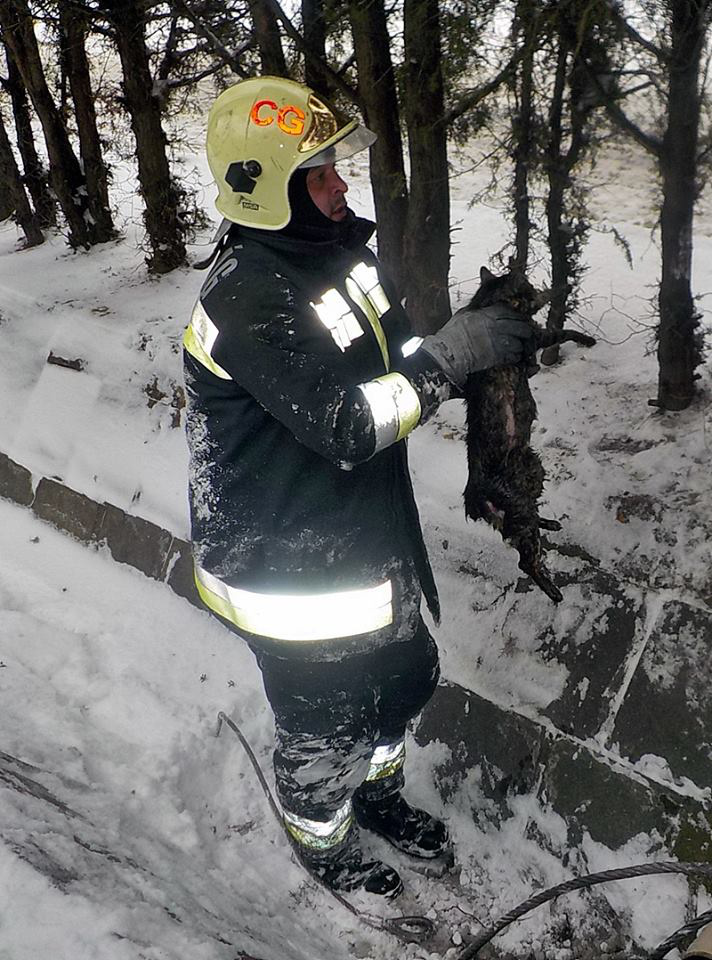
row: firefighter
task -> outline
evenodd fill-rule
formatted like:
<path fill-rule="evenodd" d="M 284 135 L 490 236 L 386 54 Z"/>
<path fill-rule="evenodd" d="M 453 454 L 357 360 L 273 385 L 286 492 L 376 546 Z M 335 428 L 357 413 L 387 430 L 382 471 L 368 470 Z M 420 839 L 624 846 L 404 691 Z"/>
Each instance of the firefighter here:
<path fill-rule="evenodd" d="M 420 614 L 422 594 L 436 622 L 439 616 L 437 594 L 420 527 L 407 464 L 405 437 L 446 399 L 459 396 L 468 373 L 521 359 L 529 350 L 531 327 L 504 307 L 459 312 L 436 334 L 418 339 L 376 257 L 366 245 L 375 226 L 352 213 L 336 163 L 370 146 L 376 137 L 308 87 L 282 78 L 260 77 L 239 82 L 217 97 L 208 119 L 207 156 L 218 189 L 217 208 L 224 218 L 212 265 L 184 337 L 192 537 L 198 592 L 208 608 L 249 644 L 257 660 L 275 720 L 274 772 L 286 831 L 300 861 L 324 884 L 340 892 L 357 889 L 392 898 L 403 888 L 397 871 L 361 851 L 359 829 L 376 832 L 408 855 L 428 859 L 442 856 L 450 843 L 442 821 L 410 805 L 403 795 L 406 725 L 429 700 L 439 678 L 437 649 Z"/>

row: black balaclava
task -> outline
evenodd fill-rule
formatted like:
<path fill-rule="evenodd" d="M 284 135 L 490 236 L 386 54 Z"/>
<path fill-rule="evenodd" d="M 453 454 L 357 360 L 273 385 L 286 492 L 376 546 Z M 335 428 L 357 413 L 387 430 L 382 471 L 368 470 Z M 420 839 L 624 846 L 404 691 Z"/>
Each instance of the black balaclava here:
<path fill-rule="evenodd" d="M 288 195 L 291 213 L 290 221 L 280 232 L 287 236 L 314 242 L 339 242 L 347 235 L 354 219 L 354 213 L 348 208 L 345 219 L 338 221 L 333 221 L 322 213 L 310 197 L 306 182 L 309 168 L 297 168 L 291 176 L 288 185 Z"/>
<path fill-rule="evenodd" d="M 319 243 L 338 243 L 349 247 L 354 236 L 361 242 L 362 237 L 358 237 L 357 218 L 351 209 L 347 208 L 346 217 L 339 221 L 333 221 L 324 215 L 310 197 L 306 183 L 308 168 L 297 168 L 291 176 L 288 186 L 288 193 L 291 215 L 288 224 L 276 233 L 287 237 Z M 265 235 L 271 232 L 230 224 L 224 219 L 219 237 L 208 257 L 194 264 L 194 269 L 203 270 L 212 265 L 221 254 L 231 240 L 237 236 L 240 229 Z"/>

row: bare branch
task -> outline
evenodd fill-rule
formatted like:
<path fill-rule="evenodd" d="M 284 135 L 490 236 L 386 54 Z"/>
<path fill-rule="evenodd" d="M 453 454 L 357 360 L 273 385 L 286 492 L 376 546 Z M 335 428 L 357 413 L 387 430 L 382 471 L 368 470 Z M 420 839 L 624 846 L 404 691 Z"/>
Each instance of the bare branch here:
<path fill-rule="evenodd" d="M 620 92 L 614 99 L 618 101 L 625 99 L 630 96 L 645 89 L 652 87 L 659 89 L 659 85 L 652 79 L 648 79 L 648 80 L 628 89 Z"/>
<path fill-rule="evenodd" d="M 157 79 L 162 82 L 166 81 L 175 62 L 177 33 L 178 16 L 173 12 L 170 22 L 169 34 L 165 44 L 164 52 L 156 74 Z"/>
<path fill-rule="evenodd" d="M 614 20 L 623 30 L 627 35 L 629 39 L 646 50 L 662 62 L 669 60 L 671 54 L 669 50 L 664 46 L 659 45 L 641 35 L 626 18 L 621 9 L 618 0 L 608 0 L 607 5 L 610 12 Z"/>
<path fill-rule="evenodd" d="M 708 163 L 709 159 L 712 154 L 712 143 L 703 149 L 698 155 L 697 162 L 698 166 L 703 166 Z"/>
<path fill-rule="evenodd" d="M 239 62 L 239 57 L 254 45 L 255 41 L 251 38 L 240 45 L 232 51 L 227 48 L 192 8 L 187 0 L 174 0 L 175 6 L 184 13 L 201 36 L 208 41 L 214 53 L 222 59 L 225 64 L 229 66 L 232 71 L 243 78 L 247 78 L 249 75 Z"/>
<path fill-rule="evenodd" d="M 283 25 L 286 33 L 296 42 L 306 57 L 316 64 L 329 79 L 348 99 L 361 108 L 360 98 L 356 90 L 335 71 L 318 55 L 309 48 L 300 32 L 296 29 L 282 8 L 278 0 L 267 0 L 268 4 L 272 9 L 276 17 Z"/>
<path fill-rule="evenodd" d="M 659 157 L 662 150 L 662 140 L 655 135 L 646 132 L 634 121 L 627 115 L 616 100 L 603 89 L 594 75 L 593 81 L 596 85 L 604 107 L 610 117 L 647 151 L 655 156 Z"/>
<path fill-rule="evenodd" d="M 486 83 L 463 95 L 457 103 L 446 112 L 441 121 L 448 126 L 465 113 L 472 109 L 509 79 L 521 57 L 523 52 L 523 48 L 515 54 L 515 55 L 496 76 Z"/>
<path fill-rule="evenodd" d="M 663 145 L 661 138 L 645 131 L 633 120 L 627 115 L 620 105 L 620 100 L 641 90 L 655 85 L 651 79 L 627 91 L 622 91 L 617 94 L 602 84 L 600 75 L 583 59 L 581 63 L 585 70 L 588 80 L 595 90 L 599 104 L 603 107 L 614 122 L 625 131 L 648 152 L 659 158 Z"/>
<path fill-rule="evenodd" d="M 216 73 L 224 67 L 224 62 L 220 60 L 201 71 L 195 74 L 185 77 L 172 80 L 166 80 L 162 85 L 163 89 L 168 89 L 170 90 L 192 85 L 203 79 Z"/>
<path fill-rule="evenodd" d="M 348 69 L 356 63 L 356 58 L 354 53 L 351 53 L 338 68 L 337 73 L 342 76 Z"/>

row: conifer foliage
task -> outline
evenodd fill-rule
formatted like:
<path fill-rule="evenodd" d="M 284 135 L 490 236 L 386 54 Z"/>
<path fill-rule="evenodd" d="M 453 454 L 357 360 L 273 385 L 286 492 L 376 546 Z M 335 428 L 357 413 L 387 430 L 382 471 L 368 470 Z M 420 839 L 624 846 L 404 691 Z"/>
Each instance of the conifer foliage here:
<path fill-rule="evenodd" d="M 533 267 L 533 243 L 546 248 L 551 285 L 548 325 L 560 329 L 576 308 L 586 264 L 586 239 L 592 226 L 586 176 L 598 143 L 617 131 L 633 138 L 653 157 L 660 177 L 661 280 L 657 296 L 659 388 L 653 404 L 672 411 L 691 404 L 703 346 L 691 275 L 694 211 L 710 152 L 704 91 L 712 0 L 388 0 L 113 0 L 0 0 L 0 35 L 6 62 L 0 65 L 0 215 L 12 211 L 29 244 L 37 244 L 57 223 L 75 249 L 116 238 L 111 159 L 106 149 L 113 113 L 131 130 L 145 229 L 146 262 L 151 271 L 163 274 L 186 262 L 186 241 L 199 210 L 170 160 L 180 138 L 169 122 L 185 107 L 204 112 L 214 94 L 238 79 L 266 72 L 306 81 L 349 112 L 357 111 L 377 134 L 370 165 L 380 254 L 419 334 L 435 330 L 449 317 L 450 185 L 456 150 L 484 126 L 493 134 L 492 169 L 510 176 L 512 228 L 509 262 L 524 272 Z M 91 57 L 112 55 L 115 69 L 99 75 Z"/>

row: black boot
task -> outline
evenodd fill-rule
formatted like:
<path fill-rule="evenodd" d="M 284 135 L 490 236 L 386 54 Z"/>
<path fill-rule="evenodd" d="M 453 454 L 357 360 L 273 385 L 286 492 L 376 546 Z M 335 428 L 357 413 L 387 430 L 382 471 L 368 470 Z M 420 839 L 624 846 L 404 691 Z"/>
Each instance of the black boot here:
<path fill-rule="evenodd" d="M 412 856 L 425 859 L 434 859 L 450 852 L 449 834 L 444 823 L 426 812 L 410 806 L 400 793 L 401 780 L 394 779 L 394 785 L 384 781 L 365 782 L 356 792 L 353 799 L 354 814 L 359 825 L 383 837 L 399 850 Z"/>
<path fill-rule="evenodd" d="M 369 893 L 391 899 L 397 897 L 404 887 L 398 872 L 379 860 L 364 860 L 358 838 L 358 829 L 354 826 L 349 831 L 346 838 L 338 844 L 325 850 L 314 849 L 300 843 L 290 836 L 290 840 L 298 858 L 312 876 L 325 886 L 337 892 L 361 889 Z"/>

